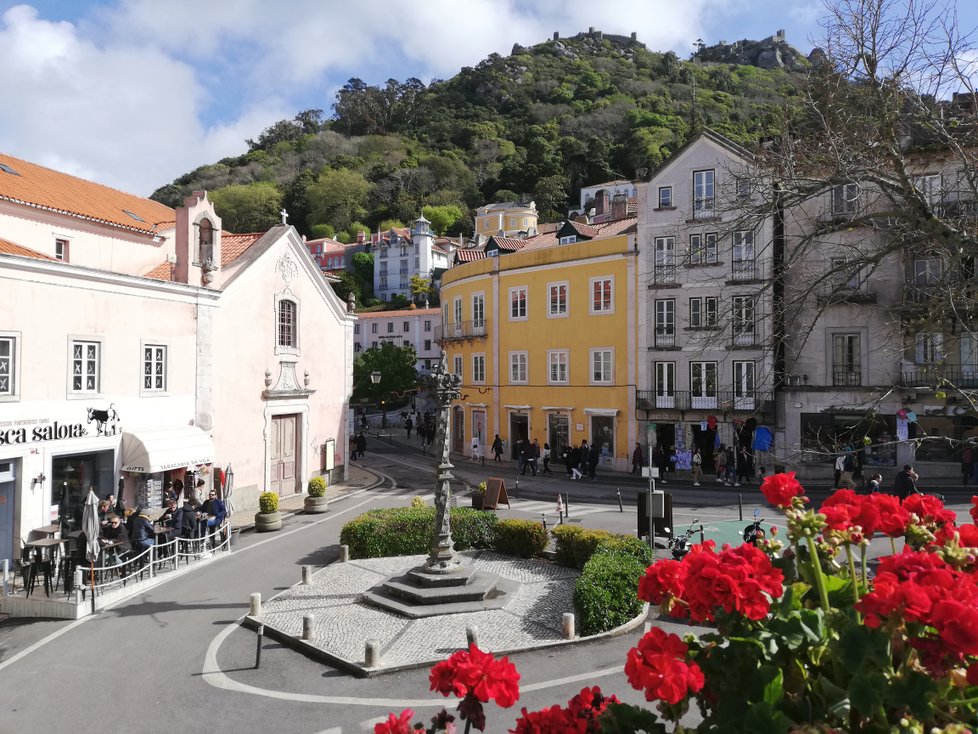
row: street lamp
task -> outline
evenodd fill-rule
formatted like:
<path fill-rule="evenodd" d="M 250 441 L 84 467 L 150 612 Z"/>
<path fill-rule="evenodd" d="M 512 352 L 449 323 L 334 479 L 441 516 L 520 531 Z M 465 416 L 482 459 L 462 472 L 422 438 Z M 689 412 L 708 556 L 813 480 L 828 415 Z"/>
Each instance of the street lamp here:
<path fill-rule="evenodd" d="M 382 378 L 382 374 L 380 370 L 375 370 L 370 373 L 370 379 L 372 384 L 379 384 Z"/>

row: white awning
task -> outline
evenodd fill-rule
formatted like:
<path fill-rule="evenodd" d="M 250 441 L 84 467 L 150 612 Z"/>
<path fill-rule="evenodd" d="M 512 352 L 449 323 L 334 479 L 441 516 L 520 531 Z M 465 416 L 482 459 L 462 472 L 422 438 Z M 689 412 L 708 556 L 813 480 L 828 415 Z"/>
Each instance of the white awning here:
<path fill-rule="evenodd" d="M 181 426 L 183 427 L 146 429 L 123 433 L 121 445 L 121 471 L 144 473 L 157 473 L 187 467 L 212 463 L 214 459 L 214 450 L 212 437 L 196 426 Z"/>

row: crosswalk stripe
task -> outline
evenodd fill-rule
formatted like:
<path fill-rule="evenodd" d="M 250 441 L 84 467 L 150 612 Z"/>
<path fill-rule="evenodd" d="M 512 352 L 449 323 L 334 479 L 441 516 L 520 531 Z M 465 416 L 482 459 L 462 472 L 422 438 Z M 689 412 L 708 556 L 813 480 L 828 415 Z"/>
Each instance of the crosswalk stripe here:
<path fill-rule="evenodd" d="M 556 497 L 551 501 L 511 500 L 511 510 L 532 513 L 556 514 Z M 618 509 L 610 505 L 601 505 L 571 504 L 569 517 L 580 517 L 614 510 Z"/>

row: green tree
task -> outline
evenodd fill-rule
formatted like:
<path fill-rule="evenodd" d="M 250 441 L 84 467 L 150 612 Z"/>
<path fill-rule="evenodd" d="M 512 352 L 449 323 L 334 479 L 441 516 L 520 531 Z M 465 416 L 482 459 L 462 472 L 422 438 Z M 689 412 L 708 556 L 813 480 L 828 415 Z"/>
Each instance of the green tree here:
<path fill-rule="evenodd" d="M 422 305 L 425 301 L 433 292 L 431 280 L 418 275 L 412 275 L 410 279 L 409 285 L 414 301 L 418 305 Z"/>
<path fill-rule="evenodd" d="M 329 282 L 335 293 L 345 302 L 348 300 L 348 296 L 352 293 L 355 299 L 356 306 L 359 307 L 363 305 L 363 293 L 362 284 L 359 279 L 352 273 L 345 271 L 339 271 L 332 275 Z"/>
<path fill-rule="evenodd" d="M 374 265 L 374 257 L 372 253 L 362 252 L 353 254 L 352 263 L 354 273 L 362 280 L 369 283 L 373 283 Z"/>
<path fill-rule="evenodd" d="M 561 217 L 565 211 L 568 196 L 565 175 L 553 175 L 539 180 L 533 190 L 533 196 L 541 220 L 555 220 Z"/>
<path fill-rule="evenodd" d="M 207 195 L 213 203 L 217 214 L 221 217 L 223 228 L 228 231 L 239 233 L 264 231 L 280 221 L 280 213 L 283 198 L 282 194 L 274 184 L 269 182 L 258 182 L 247 185 L 231 185 L 211 192 Z"/>
<path fill-rule="evenodd" d="M 438 235 L 444 235 L 463 217 L 464 213 L 460 207 L 453 205 L 446 205 L 442 206 L 426 206 L 422 208 L 423 215 L 431 222 L 432 228 Z"/>
<path fill-rule="evenodd" d="M 308 188 L 315 180 L 315 175 L 309 168 L 305 168 L 291 181 L 285 191 L 282 203 L 289 215 L 289 221 L 301 234 L 311 237 L 312 232 L 308 222 L 310 210 L 308 196 Z"/>
<path fill-rule="evenodd" d="M 319 175 L 315 182 L 310 185 L 307 191 L 310 212 L 309 217 L 310 226 L 322 223 L 330 223 L 337 231 L 347 229 L 351 223 L 364 217 L 367 212 L 366 206 L 370 185 L 361 173 L 342 168 L 325 171 Z"/>
<path fill-rule="evenodd" d="M 390 342 L 384 342 L 380 346 L 367 349 L 357 355 L 354 360 L 353 373 L 354 386 L 353 399 L 367 398 L 376 401 L 393 398 L 398 393 L 413 389 L 418 386 L 418 374 L 416 368 L 417 356 L 413 347 L 399 347 Z M 374 384 L 369 377 L 373 371 L 380 371 L 382 376 L 379 384 Z"/>

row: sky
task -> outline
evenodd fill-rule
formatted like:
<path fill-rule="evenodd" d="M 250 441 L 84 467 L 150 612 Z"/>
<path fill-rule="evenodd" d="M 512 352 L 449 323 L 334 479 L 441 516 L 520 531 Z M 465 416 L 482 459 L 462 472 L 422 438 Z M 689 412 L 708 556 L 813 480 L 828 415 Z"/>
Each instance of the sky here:
<path fill-rule="evenodd" d="M 784 28 L 788 42 L 806 54 L 819 40 L 820 0 L 431 0 L 59 0 L 37 0 L 26 4 L 0 0 L 0 152 L 144 196 L 194 168 L 247 152 L 246 138 L 256 138 L 265 127 L 305 109 L 318 108 L 330 114 L 336 91 L 352 76 L 371 84 L 414 76 L 425 82 L 453 76 L 462 66 L 474 66 L 493 51 L 507 56 L 514 44 L 531 45 L 548 40 L 556 30 L 566 37 L 590 28 L 625 35 L 634 32 L 648 48 L 688 56 L 698 38 L 709 44 L 722 40 L 762 39 Z M 974 0 L 960 0 L 959 10 L 973 28 L 978 21 Z"/>

